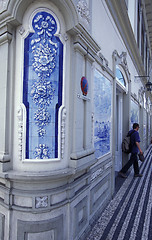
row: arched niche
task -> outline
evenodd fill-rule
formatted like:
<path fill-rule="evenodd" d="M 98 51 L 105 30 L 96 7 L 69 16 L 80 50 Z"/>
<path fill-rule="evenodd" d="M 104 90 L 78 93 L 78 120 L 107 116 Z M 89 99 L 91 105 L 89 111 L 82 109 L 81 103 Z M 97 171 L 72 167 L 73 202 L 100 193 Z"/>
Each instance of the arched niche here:
<path fill-rule="evenodd" d="M 66 107 L 65 98 L 62 96 L 65 94 L 64 90 L 65 68 L 65 62 L 67 65 L 67 59 L 65 60 L 67 51 L 66 47 L 68 42 L 65 38 L 66 31 L 65 22 L 62 14 L 54 4 L 53 5 L 46 2 L 41 3 L 36 2 L 28 6 L 22 18 L 22 25 L 19 25 L 16 29 L 16 47 L 15 70 L 15 78 L 14 87 L 15 91 L 14 104 L 14 131 L 13 136 L 16 143 L 18 137 L 18 151 L 15 146 L 13 158 L 14 169 L 27 169 L 33 164 L 35 165 L 34 170 L 38 170 L 41 166 L 41 170 L 64 168 L 67 164 L 65 153 L 65 138 L 66 112 Z M 35 149 L 32 145 L 41 140 L 44 142 L 47 135 L 50 136 L 47 141 L 53 145 L 46 149 L 51 153 L 53 149 L 55 150 L 54 155 L 48 154 L 48 156 L 32 156 L 30 148 Z M 41 116 L 44 110 L 45 112 L 43 116 L 48 116 L 47 120 L 47 125 L 43 123 L 43 127 L 51 125 L 49 129 L 42 129 L 44 135 L 39 135 L 37 130 L 35 131 L 32 125 L 36 119 L 35 111 L 39 104 L 38 115 Z M 37 149 L 40 154 L 39 147 L 44 152 L 46 143 L 41 143 Z M 37 94 L 43 96 L 41 100 L 37 102 L 38 98 L 36 96 Z M 66 77 L 66 83 L 69 81 Z M 50 132 L 53 134 L 51 138 Z M 46 92 L 43 94 L 43 90 Z M 43 98 L 45 94 L 45 99 Z M 34 108 L 32 109 L 32 104 Z"/>

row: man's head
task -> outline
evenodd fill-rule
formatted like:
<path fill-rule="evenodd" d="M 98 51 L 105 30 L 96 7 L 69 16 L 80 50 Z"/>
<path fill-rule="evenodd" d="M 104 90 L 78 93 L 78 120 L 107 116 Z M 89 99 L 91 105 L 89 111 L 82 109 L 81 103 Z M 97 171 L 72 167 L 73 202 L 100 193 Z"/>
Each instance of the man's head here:
<path fill-rule="evenodd" d="M 133 129 L 138 131 L 139 129 L 139 124 L 138 123 L 134 123 L 133 125 Z"/>

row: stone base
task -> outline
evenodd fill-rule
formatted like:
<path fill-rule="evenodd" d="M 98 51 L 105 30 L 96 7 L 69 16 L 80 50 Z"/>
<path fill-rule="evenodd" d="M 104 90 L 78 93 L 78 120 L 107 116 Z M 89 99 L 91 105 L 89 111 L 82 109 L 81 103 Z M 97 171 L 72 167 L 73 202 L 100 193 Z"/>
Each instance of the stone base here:
<path fill-rule="evenodd" d="M 93 221 L 94 217 L 98 215 L 98 209 L 101 213 L 102 209 L 111 197 L 111 159 L 108 159 L 99 164 L 97 164 L 88 171 L 83 171 L 75 174 L 72 169 L 66 169 L 52 173 L 39 173 L 39 175 L 32 173 L 20 173 L 12 171 L 5 173 L 0 179 L 0 240 L 43 240 L 41 239 L 50 240 L 75 240 L 80 238 L 89 227 L 89 226 Z"/>

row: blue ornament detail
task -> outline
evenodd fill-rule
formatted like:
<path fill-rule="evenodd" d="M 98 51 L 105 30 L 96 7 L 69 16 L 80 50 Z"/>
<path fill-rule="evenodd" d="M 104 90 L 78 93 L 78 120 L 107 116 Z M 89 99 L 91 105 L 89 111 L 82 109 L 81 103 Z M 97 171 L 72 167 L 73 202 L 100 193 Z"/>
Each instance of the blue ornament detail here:
<path fill-rule="evenodd" d="M 49 106 L 51 104 L 51 100 L 53 100 L 55 91 L 55 89 L 50 81 L 39 81 L 35 83 L 32 87 L 31 94 L 33 101 L 37 106 L 44 107 Z"/>
<path fill-rule="evenodd" d="M 33 20 L 33 24 L 32 24 L 35 31 L 38 35 L 42 37 L 43 35 L 44 39 L 48 37 L 52 37 L 56 31 L 57 29 L 57 25 L 55 20 L 53 16 L 49 14 L 47 14 L 44 12 L 43 11 L 40 15 L 40 13 L 35 16 Z"/>
<path fill-rule="evenodd" d="M 34 154 L 37 160 L 38 159 L 49 159 L 50 157 L 49 151 L 49 147 L 44 144 L 39 144 L 39 146 L 35 148 L 35 150 Z"/>
<path fill-rule="evenodd" d="M 38 132 L 38 136 L 43 138 L 46 133 L 46 130 L 43 128 L 39 128 L 37 132 Z"/>
<path fill-rule="evenodd" d="M 52 73 L 55 68 L 56 64 L 56 58 L 55 58 L 57 54 L 57 48 L 55 46 L 51 47 L 50 48 L 48 44 L 44 45 L 43 45 L 40 43 L 38 47 L 34 49 L 34 46 L 33 48 L 34 58 L 33 63 L 32 65 L 35 71 L 38 75 L 40 77 L 44 76 L 44 77 L 48 76 Z"/>
<path fill-rule="evenodd" d="M 34 121 L 35 120 L 37 125 L 40 127 L 42 127 L 48 125 L 50 122 L 51 117 L 46 109 L 43 109 L 39 108 L 36 112 L 34 117 Z"/>

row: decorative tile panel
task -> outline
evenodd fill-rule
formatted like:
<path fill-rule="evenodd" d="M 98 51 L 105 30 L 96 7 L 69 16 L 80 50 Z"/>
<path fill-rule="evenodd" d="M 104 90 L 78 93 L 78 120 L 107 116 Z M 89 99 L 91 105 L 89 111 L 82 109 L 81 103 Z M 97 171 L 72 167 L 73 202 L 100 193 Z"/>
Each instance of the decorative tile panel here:
<path fill-rule="evenodd" d="M 62 103 L 62 78 L 63 56 L 63 45 L 58 37 L 54 36 L 57 30 L 57 24 L 55 19 L 50 13 L 44 12 L 39 12 L 33 17 L 32 26 L 35 33 L 30 33 L 27 37 L 24 42 L 24 73 L 23 96 L 23 102 L 26 108 L 27 113 L 26 134 L 26 158 L 33 159 L 43 159 L 58 158 L 58 111 Z"/>
<path fill-rule="evenodd" d="M 133 125 L 133 123 L 138 123 L 139 121 L 139 108 L 138 104 L 137 104 L 133 101 L 131 99 L 131 118 L 130 122 L 131 120 L 130 125 L 131 123 L 131 129 Z"/>
<path fill-rule="evenodd" d="M 95 72 L 94 85 L 94 146 L 96 150 L 94 155 L 98 158 L 107 153 L 110 152 L 110 146 L 111 126 L 111 115 L 112 89 L 110 81 L 107 79 L 101 74 L 96 70 Z"/>

